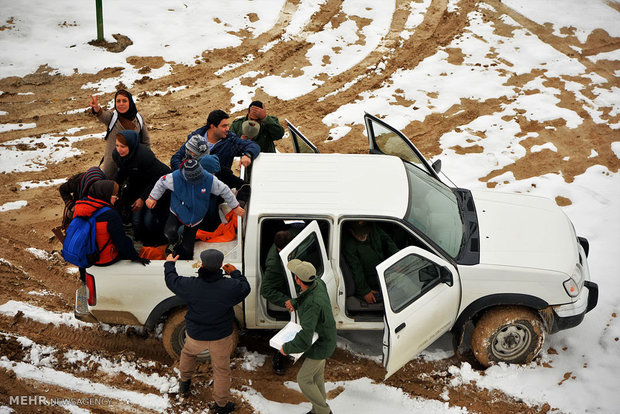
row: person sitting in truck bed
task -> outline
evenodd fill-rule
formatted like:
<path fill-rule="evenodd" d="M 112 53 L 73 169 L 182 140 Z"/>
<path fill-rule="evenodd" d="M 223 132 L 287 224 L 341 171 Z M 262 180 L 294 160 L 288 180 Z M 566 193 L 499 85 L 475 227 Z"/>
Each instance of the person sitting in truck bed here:
<path fill-rule="evenodd" d="M 96 241 L 97 247 L 100 251 L 100 255 L 99 260 L 94 264 L 99 265 L 108 265 L 116 262 L 122 259 L 128 259 L 132 261 L 141 263 L 145 265 L 151 262 L 147 259 L 140 258 L 138 253 L 135 249 L 132 240 L 125 234 L 120 214 L 112 207 L 117 200 L 119 188 L 118 184 L 111 180 L 101 180 L 92 184 L 89 190 L 88 197 L 77 201 L 75 207 L 75 216 L 85 217 L 89 217 L 102 207 L 110 207 L 110 209 L 96 217 Z"/>
<path fill-rule="evenodd" d="M 209 154 L 218 155 L 221 171 L 215 175 L 217 178 L 232 189 L 237 189 L 237 196 L 243 207 L 250 197 L 250 187 L 244 180 L 234 174 L 232 170 L 232 164 L 234 157 L 240 157 L 240 162 L 244 167 L 248 167 L 258 156 L 260 152 L 260 148 L 258 144 L 250 140 L 245 140 L 240 138 L 229 130 L 230 126 L 229 114 L 221 110 L 213 110 L 208 116 L 206 125 L 192 132 L 188 136 L 188 140 L 194 135 L 199 135 L 205 137 L 208 143 L 209 149 Z M 173 170 L 178 169 L 185 156 L 186 148 L 186 143 L 171 158 L 170 165 Z"/>
<path fill-rule="evenodd" d="M 193 258 L 194 244 L 198 226 L 209 210 L 211 194 L 222 196 L 231 208 L 234 214 L 238 216 L 243 216 L 245 212 L 228 186 L 223 183 L 214 176 L 204 170 L 196 160 L 188 159 L 182 164 L 181 168 L 163 176 L 157 181 L 146 202 L 148 208 L 153 209 L 166 190 L 171 190 L 170 212 L 163 231 L 169 243 L 168 252 L 177 255 L 186 260 Z M 179 238 L 178 228 L 183 225 L 183 236 Z"/>
<path fill-rule="evenodd" d="M 139 141 L 139 136 L 137 132 L 132 130 L 124 130 L 115 136 L 116 146 L 112 155 L 117 168 L 114 180 L 121 186 L 126 183 L 126 190 L 122 194 L 124 206 L 131 210 L 131 218 L 134 239 L 142 241 L 145 246 L 152 246 L 164 244 L 166 239 L 163 237 L 164 223 L 167 217 L 167 210 L 168 199 L 159 203 L 158 208 L 151 210 L 144 207 L 145 201 L 155 184 L 161 176 L 170 173 L 170 168 L 159 160 L 151 150 Z"/>
<path fill-rule="evenodd" d="M 397 246 L 387 233 L 373 223 L 365 221 L 354 221 L 349 224 L 343 234 L 343 244 L 342 248 L 344 257 L 351 270 L 355 284 L 355 296 L 369 303 L 382 302 L 376 266 L 384 260 L 398 251 Z"/>
<path fill-rule="evenodd" d="M 65 204 L 65 211 L 64 211 L 62 228 L 66 230 L 73 216 L 75 203 L 79 200 L 88 196 L 88 192 L 91 184 L 99 180 L 107 179 L 102 170 L 98 167 L 90 167 L 87 171 L 76 174 L 72 176 L 64 183 L 59 188 L 59 192 Z"/>

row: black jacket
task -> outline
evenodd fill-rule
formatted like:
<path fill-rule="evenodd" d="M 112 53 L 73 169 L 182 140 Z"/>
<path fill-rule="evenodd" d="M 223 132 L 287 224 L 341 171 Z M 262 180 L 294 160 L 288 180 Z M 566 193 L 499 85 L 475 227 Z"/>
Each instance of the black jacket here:
<path fill-rule="evenodd" d="M 128 155 L 122 158 L 115 149 L 113 153 L 113 158 L 119 169 L 113 180 L 121 185 L 127 180 L 128 189 L 126 201 L 131 205 L 136 199 L 140 198 L 145 201 L 150 193 L 154 185 L 160 177 L 171 172 L 169 167 L 156 158 L 155 154 L 148 148 L 144 144 L 140 144 L 137 140 L 138 135 L 133 131 L 123 131 L 128 143 L 130 149 Z"/>
<path fill-rule="evenodd" d="M 174 293 L 187 302 L 188 306 L 186 317 L 186 329 L 188 334 L 192 339 L 206 341 L 218 340 L 229 336 L 233 331 L 234 312 L 233 307 L 250 294 L 250 286 L 247 280 L 239 270 L 232 271 L 230 278 L 225 277 L 221 268 L 214 272 L 210 272 L 203 268 L 198 269 L 198 277 L 182 277 L 177 274 L 174 262 L 168 261 L 164 263 L 165 280 L 167 287 Z"/>

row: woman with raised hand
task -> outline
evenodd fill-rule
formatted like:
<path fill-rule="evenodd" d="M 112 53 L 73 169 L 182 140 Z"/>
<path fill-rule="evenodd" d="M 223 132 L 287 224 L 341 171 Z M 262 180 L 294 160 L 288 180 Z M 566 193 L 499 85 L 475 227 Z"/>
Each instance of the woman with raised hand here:
<path fill-rule="evenodd" d="M 105 110 L 99 105 L 97 96 L 90 95 L 90 106 L 93 114 L 103 123 L 107 126 L 106 134 L 104 139 L 106 142 L 101 168 L 108 178 L 113 178 L 116 172 L 116 166 L 113 160 L 112 154 L 115 148 L 115 138 L 117 134 L 124 130 L 132 130 L 137 132 L 140 138 L 140 142 L 150 149 L 150 137 L 145 122 L 138 112 L 132 96 L 130 92 L 122 89 L 116 92 L 114 99 L 114 110 Z"/>

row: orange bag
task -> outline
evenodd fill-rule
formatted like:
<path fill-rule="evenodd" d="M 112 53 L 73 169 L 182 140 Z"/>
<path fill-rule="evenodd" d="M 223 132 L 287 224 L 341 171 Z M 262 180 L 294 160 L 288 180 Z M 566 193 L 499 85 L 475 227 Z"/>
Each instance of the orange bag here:
<path fill-rule="evenodd" d="M 209 232 L 201 230 L 197 230 L 196 239 L 201 240 L 207 242 L 226 242 L 234 240 L 236 236 L 237 225 L 238 221 L 236 217 L 231 210 L 226 216 L 227 223 L 223 223 L 218 226 L 213 232 Z"/>
<path fill-rule="evenodd" d="M 143 246 L 139 253 L 139 257 L 144 258 L 151 260 L 165 260 L 166 256 L 165 252 L 167 245 L 162 245 L 158 246 Z"/>

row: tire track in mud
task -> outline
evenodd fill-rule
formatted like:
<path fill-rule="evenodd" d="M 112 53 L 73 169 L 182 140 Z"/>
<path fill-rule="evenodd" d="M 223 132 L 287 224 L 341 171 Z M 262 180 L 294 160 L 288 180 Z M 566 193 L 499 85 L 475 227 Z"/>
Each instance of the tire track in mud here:
<path fill-rule="evenodd" d="M 498 13 L 507 15 L 540 39 L 541 41 L 557 50 L 561 53 L 577 60 L 585 67 L 587 72 L 591 72 L 596 73 L 603 77 L 611 84 L 617 84 L 618 80 L 612 71 L 602 65 L 591 61 L 587 56 L 620 48 L 620 40 L 611 38 L 605 44 L 594 48 L 588 49 L 586 53 L 581 53 L 571 47 L 571 45 L 580 49 L 587 45 L 580 44 L 578 40 L 573 36 L 569 36 L 565 38 L 554 35 L 553 30 L 549 27 L 541 25 L 529 19 L 517 11 L 509 7 L 498 0 L 483 0 L 488 4 L 495 8 Z"/>
<path fill-rule="evenodd" d="M 0 331 L 27 337 L 37 343 L 44 345 L 67 347 L 73 349 L 79 349 L 85 352 L 101 353 L 105 355 L 123 355 L 133 358 L 149 359 L 169 366 L 174 362 L 168 355 L 159 340 L 153 337 L 146 337 L 129 328 L 127 334 L 106 332 L 98 325 L 76 329 L 63 325 L 44 324 L 28 318 L 18 312 L 14 317 L 0 315 Z"/>

